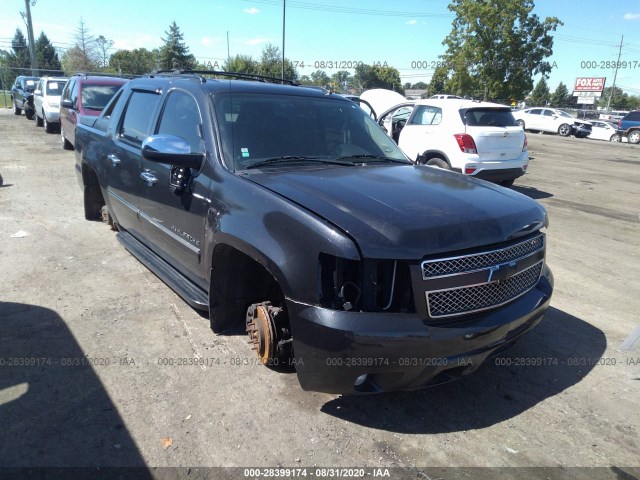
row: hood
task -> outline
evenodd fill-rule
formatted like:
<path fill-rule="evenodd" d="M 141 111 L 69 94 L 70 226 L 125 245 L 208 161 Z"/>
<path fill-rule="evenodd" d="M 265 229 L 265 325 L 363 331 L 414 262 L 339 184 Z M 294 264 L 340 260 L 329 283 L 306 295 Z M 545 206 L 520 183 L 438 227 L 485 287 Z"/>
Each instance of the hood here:
<path fill-rule="evenodd" d="M 529 198 L 514 191 L 456 173 L 423 166 L 382 165 L 300 170 L 254 171 L 246 178 L 298 204 L 335 225 L 353 238 L 365 258 L 419 259 L 427 255 L 460 250 L 499 243 L 529 233 L 543 225 L 545 214 L 544 208 Z"/>
<path fill-rule="evenodd" d="M 383 89 L 372 89 L 363 92 L 360 96 L 361 99 L 367 101 L 373 108 L 378 118 L 382 112 L 385 112 L 396 105 L 407 101 L 407 99 L 399 93 L 391 90 Z"/>

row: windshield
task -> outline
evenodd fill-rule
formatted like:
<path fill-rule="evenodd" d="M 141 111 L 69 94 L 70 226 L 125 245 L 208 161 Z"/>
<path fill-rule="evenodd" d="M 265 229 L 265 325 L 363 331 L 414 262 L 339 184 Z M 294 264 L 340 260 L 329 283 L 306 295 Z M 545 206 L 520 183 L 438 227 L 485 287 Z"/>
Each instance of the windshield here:
<path fill-rule="evenodd" d="M 235 170 L 243 170 L 258 164 L 265 165 L 265 160 L 282 159 L 282 163 L 270 161 L 269 165 L 287 166 L 303 163 L 307 160 L 315 164 L 324 159 L 333 164 L 333 160 L 340 158 L 342 164 L 364 163 L 374 159 L 408 160 L 393 142 L 361 108 L 353 102 L 324 97 L 318 98 L 302 96 L 241 93 L 233 94 L 214 94 L 213 99 L 222 145 L 222 153 L 226 164 Z"/>
<path fill-rule="evenodd" d="M 49 96 L 60 96 L 63 89 L 66 83 L 66 81 L 48 81 L 46 85 L 46 94 Z"/>
<path fill-rule="evenodd" d="M 122 86 L 117 84 L 111 85 L 93 85 L 89 84 L 82 87 L 82 106 L 85 108 L 95 110 L 102 110 L 117 91 Z"/>
<path fill-rule="evenodd" d="M 561 116 L 571 118 L 573 119 L 574 117 L 567 112 L 559 110 L 558 111 L 558 112 Z"/>

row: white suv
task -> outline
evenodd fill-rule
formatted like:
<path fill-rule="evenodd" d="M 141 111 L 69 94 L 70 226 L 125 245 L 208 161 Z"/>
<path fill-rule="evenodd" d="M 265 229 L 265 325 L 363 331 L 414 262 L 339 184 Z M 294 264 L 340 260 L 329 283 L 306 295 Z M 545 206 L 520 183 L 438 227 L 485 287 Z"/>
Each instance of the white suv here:
<path fill-rule="evenodd" d="M 405 102 L 397 105 L 378 116 L 378 122 L 383 128 L 396 142 L 409 158 L 418 163 L 449 169 L 508 186 L 525 173 L 528 165 L 527 140 L 523 130 L 516 122 L 509 107 L 497 104 L 460 99 L 426 99 L 413 102 Z"/>
<path fill-rule="evenodd" d="M 34 104 L 36 123 L 37 126 L 44 126 L 46 133 L 52 133 L 59 127 L 60 119 L 60 99 L 62 91 L 66 84 L 68 79 L 65 77 L 49 77 L 45 76 L 40 79 L 34 93 Z"/>

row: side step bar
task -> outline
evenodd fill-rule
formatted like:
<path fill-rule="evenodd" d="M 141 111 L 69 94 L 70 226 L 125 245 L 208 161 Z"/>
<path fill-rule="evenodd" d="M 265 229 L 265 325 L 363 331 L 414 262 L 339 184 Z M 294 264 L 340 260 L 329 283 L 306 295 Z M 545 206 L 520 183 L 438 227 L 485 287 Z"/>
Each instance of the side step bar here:
<path fill-rule="evenodd" d="M 208 294 L 198 287 L 193 284 L 188 278 L 183 275 L 126 231 L 121 231 L 115 235 L 119 242 L 136 258 L 170 287 L 192 307 L 199 310 L 209 310 Z"/>

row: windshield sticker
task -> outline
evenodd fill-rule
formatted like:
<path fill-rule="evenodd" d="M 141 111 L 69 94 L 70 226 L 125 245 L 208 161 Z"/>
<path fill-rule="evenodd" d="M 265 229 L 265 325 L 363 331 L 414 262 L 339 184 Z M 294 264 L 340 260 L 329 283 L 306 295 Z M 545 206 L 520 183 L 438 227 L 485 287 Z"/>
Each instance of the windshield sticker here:
<path fill-rule="evenodd" d="M 27 80 L 26 83 L 26 85 L 31 86 L 35 85 L 35 81 L 31 80 Z"/>
<path fill-rule="evenodd" d="M 58 90 L 59 86 L 59 84 L 57 83 L 53 83 L 53 82 L 48 84 L 48 88 L 51 90 Z"/>
<path fill-rule="evenodd" d="M 241 148 L 241 153 L 243 158 L 250 157 L 248 148 Z"/>

